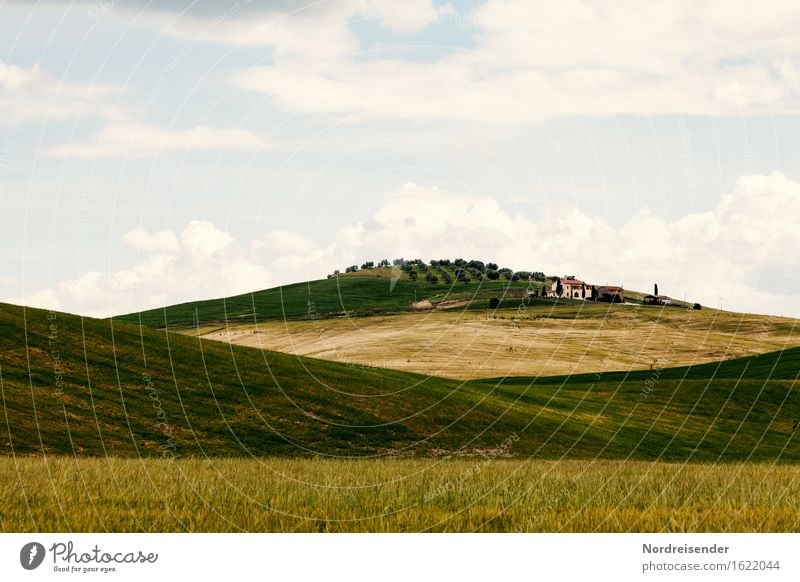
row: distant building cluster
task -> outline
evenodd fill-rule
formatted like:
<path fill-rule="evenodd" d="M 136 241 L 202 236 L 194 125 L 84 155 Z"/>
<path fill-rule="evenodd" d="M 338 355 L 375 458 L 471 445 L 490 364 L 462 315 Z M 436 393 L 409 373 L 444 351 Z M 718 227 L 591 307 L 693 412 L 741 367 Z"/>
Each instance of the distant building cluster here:
<path fill-rule="evenodd" d="M 479 260 L 449 259 L 430 260 L 428 263 L 420 259 L 409 259 L 400 258 L 392 260 L 368 261 L 359 266 L 355 264 L 345 268 L 344 273 L 338 270 L 328 275 L 328 279 L 366 270 L 391 268 L 394 277 L 399 277 L 402 273 L 414 282 L 419 281 L 435 286 L 439 285 L 446 287 L 459 283 L 487 281 L 531 281 L 526 292 L 529 297 L 564 298 L 579 300 L 613 303 L 625 303 L 625 292 L 623 286 L 590 284 L 579 279 L 574 275 L 548 276 L 539 271 L 515 271 L 509 268 L 502 268 L 493 262 L 485 263 Z M 644 295 L 642 304 L 657 306 L 669 306 L 674 303 L 669 296 L 660 294 L 656 283 L 653 294 Z M 695 304 L 694 309 L 701 309 L 700 304 Z"/>
<path fill-rule="evenodd" d="M 562 277 L 554 277 L 550 286 L 545 295 L 552 298 L 565 298 L 615 303 L 621 303 L 625 301 L 624 290 L 622 286 L 604 285 L 593 285 L 578 279 L 573 275 L 566 275 Z M 655 284 L 653 294 L 644 295 L 642 302 L 646 305 L 663 306 L 669 306 L 673 304 L 672 298 L 659 293 L 657 284 Z M 693 309 L 700 309 L 701 305 L 697 304 Z"/>
<path fill-rule="evenodd" d="M 587 300 L 614 303 L 620 303 L 624 302 L 624 290 L 622 286 L 602 285 L 598 286 L 590 284 L 578 279 L 572 275 L 555 278 L 546 294 L 547 297 L 558 298 L 566 298 Z"/>

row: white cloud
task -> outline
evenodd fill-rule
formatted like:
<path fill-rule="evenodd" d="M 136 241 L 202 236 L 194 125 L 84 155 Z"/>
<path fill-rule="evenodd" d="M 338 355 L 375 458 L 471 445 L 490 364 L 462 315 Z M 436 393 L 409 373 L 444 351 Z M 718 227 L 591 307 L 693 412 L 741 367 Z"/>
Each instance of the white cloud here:
<path fill-rule="evenodd" d="M 86 142 L 51 145 L 42 148 L 42 155 L 69 158 L 84 158 L 151 157 L 165 151 L 178 150 L 254 149 L 268 147 L 264 138 L 256 132 L 240 128 L 221 128 L 202 125 L 190 128 L 164 128 L 144 123 L 136 119 L 124 108 L 113 104 L 112 100 L 119 92 L 118 88 L 103 84 L 80 85 L 61 81 L 44 72 L 38 67 L 26 68 L 0 61 L 0 106 L 6 114 L 0 118 L 0 126 L 21 124 L 25 122 L 88 118 L 102 118 L 107 124 L 103 130 L 89 137 Z"/>
<path fill-rule="evenodd" d="M 90 272 L 78 278 L 60 283 L 55 287 L 19 298 L 11 298 L 8 302 L 102 317 L 199 299 L 237 294 L 269 286 L 273 281 L 271 275 L 261 266 L 253 263 L 247 256 L 241 245 L 228 234 L 207 222 L 193 220 L 179 233 L 164 231 L 151 234 L 140 228 L 126 234 L 123 238 L 126 244 L 143 252 L 143 258 L 131 268 L 110 272 Z"/>
<path fill-rule="evenodd" d="M 279 55 L 272 64 L 246 69 L 231 77 L 235 86 L 273 96 L 273 102 L 286 111 L 359 116 L 367 118 L 476 120 L 506 124 L 535 122 L 559 116 L 658 115 L 679 113 L 705 115 L 793 114 L 800 111 L 799 83 L 794 63 L 800 54 L 800 13 L 792 1 L 755 5 L 750 2 L 709 2 L 691 6 L 680 3 L 645 4 L 631 0 L 594 4 L 578 0 L 554 0 L 532 4 L 524 0 L 490 0 L 460 19 L 469 24 L 476 41 L 475 51 L 454 51 L 433 62 L 417 62 L 383 57 L 381 52 L 349 60 L 346 48 L 309 58 L 291 53 Z M 438 18 L 456 18 L 451 10 L 439 10 Z"/>
<path fill-rule="evenodd" d="M 551 274 L 575 274 L 596 284 L 623 284 L 630 289 L 649 291 L 657 281 L 662 292 L 716 306 L 720 298 L 725 309 L 800 316 L 800 266 L 796 256 L 800 246 L 800 231 L 796 226 L 796 216 L 800 215 L 800 184 L 777 173 L 740 177 L 732 194 L 723 196 L 714 211 L 692 214 L 670 223 L 644 210 L 620 227 L 613 227 L 601 218 L 590 217 L 573 207 L 550 207 L 543 219 L 533 220 L 504 211 L 493 197 L 465 196 L 410 184 L 388 195 L 370 219 L 343 227 L 329 244 L 318 246 L 291 233 L 280 233 L 285 247 L 276 246 L 273 233 L 255 246 L 264 264 L 282 259 L 280 281 L 322 277 L 336 268 L 382 258 L 476 258 L 495 261 L 519 270 L 541 270 Z M 297 254 L 282 250 L 296 248 Z"/>
<path fill-rule="evenodd" d="M 437 7 L 429 0 L 406 0 L 401 3 L 390 0 L 369 0 L 361 3 L 360 13 L 364 15 L 376 16 L 384 27 L 399 33 L 412 33 L 423 29 L 437 20 L 442 14 L 446 15 L 452 11 L 452 5 Z"/>
<path fill-rule="evenodd" d="M 141 227 L 126 233 L 123 237 L 123 242 L 135 249 L 147 252 L 154 252 L 175 253 L 180 251 L 180 244 L 177 236 L 173 231 L 165 230 L 151 234 Z"/>
<path fill-rule="evenodd" d="M 141 16 L 161 33 L 192 42 L 215 42 L 238 46 L 243 45 L 272 47 L 276 55 L 307 59 L 328 59 L 351 55 L 359 50 L 359 44 L 349 25 L 350 20 L 374 19 L 384 27 L 395 32 L 408 33 L 418 31 L 435 21 L 439 12 L 431 0 L 405 0 L 402 4 L 391 0 L 328 0 L 301 5 L 286 3 L 238 3 L 226 9 L 219 5 L 209 10 L 204 7 L 193 10 L 194 6 L 182 6 L 178 17 L 176 8 L 168 6 L 161 12 L 157 6 Z"/>
<path fill-rule="evenodd" d="M 46 156 L 89 159 L 130 157 L 134 158 L 151 157 L 167 151 L 238 149 L 255 149 L 267 147 L 266 140 L 256 132 L 240 128 L 221 128 L 202 125 L 186 129 L 178 128 L 163 128 L 136 120 L 130 113 L 112 103 L 112 98 L 119 92 L 117 88 L 103 84 L 81 85 L 63 82 L 50 76 L 37 67 L 25 68 L 0 61 L 0 107 L 6 114 L 0 117 L 0 126 L 14 126 L 25 122 L 88 118 L 101 118 L 107 123 L 104 129 L 82 142 L 44 146 L 41 153 Z"/>
<path fill-rule="evenodd" d="M 11 91 L 15 91 L 24 86 L 30 84 L 39 77 L 39 73 L 36 67 L 30 69 L 26 69 L 18 66 L 9 64 L 4 62 L 0 62 L 0 86 Z"/>
<path fill-rule="evenodd" d="M 723 309 L 800 316 L 800 265 L 797 258 L 800 240 L 795 218 L 800 215 L 800 184 L 778 173 L 740 177 L 733 192 L 722 197 L 714 209 L 668 222 L 644 210 L 619 228 L 567 206 L 547 208 L 543 218 L 533 219 L 506 212 L 493 197 L 457 194 L 410 183 L 384 196 L 370 218 L 344 226 L 322 246 L 291 230 L 272 231 L 253 243 L 250 254 L 229 234 L 206 222 L 191 222 L 180 234 L 169 231 L 150 233 L 139 228 L 125 235 L 125 242 L 144 253 L 143 259 L 130 269 L 107 273 L 91 273 L 28 297 L 9 301 L 98 315 L 126 312 L 190 300 L 257 290 L 272 285 L 321 278 L 338 268 L 380 258 L 480 258 L 521 270 L 538 270 L 553 274 L 574 274 L 594 284 L 623 284 L 629 289 L 647 291 L 657 282 L 662 293 L 716 306 L 721 297 Z"/>
<path fill-rule="evenodd" d="M 266 140 L 257 133 L 239 128 L 219 128 L 200 126 L 188 129 L 162 128 L 150 125 L 121 122 L 115 122 L 90 138 L 87 143 L 74 143 L 52 146 L 44 150 L 45 155 L 69 158 L 152 157 L 166 151 L 245 149 L 252 149 L 266 147 Z"/>
<path fill-rule="evenodd" d="M 118 112 L 109 102 L 119 89 L 113 86 L 99 83 L 85 85 L 66 82 L 52 77 L 37 66 L 26 68 L 0 61 L 0 109 L 5 113 L 0 118 L 0 127 L 24 122 L 71 119 L 82 116 L 112 119 L 118 118 Z"/>

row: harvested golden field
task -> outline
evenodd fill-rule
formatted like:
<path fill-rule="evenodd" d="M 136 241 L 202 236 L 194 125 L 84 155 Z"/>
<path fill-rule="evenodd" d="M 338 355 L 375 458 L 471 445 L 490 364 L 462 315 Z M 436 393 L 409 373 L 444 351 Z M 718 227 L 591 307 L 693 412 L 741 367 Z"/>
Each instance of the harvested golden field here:
<path fill-rule="evenodd" d="M 393 315 L 261 322 L 257 323 L 205 325 L 187 332 L 204 338 L 341 362 L 354 363 L 461 379 L 481 378 L 508 375 L 550 375 L 668 367 L 710 362 L 772 351 L 800 344 L 800 330 L 795 319 L 734 313 L 708 309 L 697 311 L 677 307 L 665 308 L 634 305 L 612 305 L 567 301 L 560 305 L 549 303 L 493 311 L 469 309 L 431 310 Z"/>
<path fill-rule="evenodd" d="M 0 528 L 5 532 L 38 531 L 189 532 L 420 532 L 800 532 L 800 466 L 763 464 L 687 464 L 592 461 L 535 461 L 488 459 L 437 460 L 237 459 L 187 460 L 88 458 L 4 458 L 0 462 Z"/>

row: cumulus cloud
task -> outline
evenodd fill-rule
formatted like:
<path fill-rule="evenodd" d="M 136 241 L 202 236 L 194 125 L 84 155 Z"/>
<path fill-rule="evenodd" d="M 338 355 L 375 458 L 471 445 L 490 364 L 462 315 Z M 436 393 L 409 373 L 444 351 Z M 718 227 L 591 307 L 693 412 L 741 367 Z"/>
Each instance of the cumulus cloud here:
<path fill-rule="evenodd" d="M 795 256 L 800 248 L 800 234 L 795 218 L 800 212 L 800 183 L 776 173 L 740 177 L 733 192 L 722 197 L 714 209 L 667 222 L 644 209 L 622 226 L 612 226 L 602 218 L 588 216 L 572 206 L 547 207 L 543 218 L 533 219 L 503 210 L 493 197 L 462 195 L 409 184 L 387 195 L 369 219 L 344 226 L 328 244 L 318 245 L 291 232 L 271 233 L 253 245 L 261 262 L 282 266 L 279 281 L 321 277 L 333 269 L 364 261 L 398 257 L 430 259 L 464 257 L 495 261 L 518 270 L 538 270 L 553 274 L 575 274 L 595 284 L 622 284 L 630 289 L 646 291 L 657 281 L 661 292 L 727 309 L 800 316 L 800 267 Z"/>
<path fill-rule="evenodd" d="M 778 2 L 763 6 L 741 0 L 690 5 L 679 3 L 644 4 L 631 0 L 594 4 L 578 0 L 553 0 L 532 4 L 524 0 L 489 0 L 468 13 L 454 15 L 452 7 L 427 17 L 456 19 L 470 31 L 475 41 L 474 51 L 452 51 L 429 63 L 384 57 L 382 52 L 350 58 L 345 47 L 311 59 L 288 53 L 268 65 L 249 68 L 231 76 L 235 86 L 273 96 L 274 103 L 287 111 L 358 116 L 365 119 L 383 118 L 472 120 L 508 124 L 536 122 L 559 116 L 660 115 L 675 113 L 730 116 L 758 114 L 797 113 L 800 108 L 798 77 L 794 65 L 800 53 L 800 14 L 792 2 Z"/>
<path fill-rule="evenodd" d="M 253 263 L 241 245 L 229 234 L 204 221 L 192 221 L 179 233 L 168 231 L 149 233 L 143 229 L 136 229 L 123 236 L 124 243 L 142 252 L 142 259 L 130 268 L 109 272 L 89 272 L 78 278 L 59 283 L 55 288 L 44 290 L 19 298 L 10 298 L 9 302 L 94 316 L 103 317 L 194 300 L 236 294 L 267 287 L 274 281 L 263 266 Z"/>
<path fill-rule="evenodd" d="M 493 197 L 459 194 L 409 183 L 383 196 L 377 208 L 367 218 L 344 226 L 323 245 L 291 230 L 273 230 L 253 242 L 248 252 L 233 236 L 206 222 L 194 221 L 180 232 L 135 230 L 125 235 L 124 242 L 142 252 L 143 259 L 131 268 L 109 273 L 93 272 L 14 302 L 97 315 L 115 314 L 190 300 L 258 290 L 267 286 L 320 278 L 337 268 L 383 258 L 476 258 L 493 261 L 518 270 L 536 270 L 554 274 L 574 274 L 594 284 L 622 284 L 629 289 L 648 291 L 656 281 L 661 292 L 683 299 L 740 311 L 800 316 L 800 265 L 797 258 L 800 240 L 795 218 L 800 214 L 800 183 L 777 173 L 741 177 L 732 192 L 723 196 L 714 209 L 669 222 L 644 210 L 619 227 L 569 206 L 548 207 L 540 218 L 525 217 L 502 208 Z"/>
<path fill-rule="evenodd" d="M 172 231 L 166 230 L 157 232 L 152 234 L 140 227 L 126 233 L 123 237 L 123 242 L 131 247 L 140 251 L 174 253 L 180 251 L 180 243 L 177 235 Z"/>

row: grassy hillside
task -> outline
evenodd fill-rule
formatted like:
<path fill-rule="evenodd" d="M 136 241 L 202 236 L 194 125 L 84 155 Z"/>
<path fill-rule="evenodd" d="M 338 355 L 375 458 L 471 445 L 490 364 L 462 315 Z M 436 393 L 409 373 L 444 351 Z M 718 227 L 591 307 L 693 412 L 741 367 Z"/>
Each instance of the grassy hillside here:
<path fill-rule="evenodd" d="M 407 273 L 378 268 L 367 271 L 344 274 L 337 277 L 284 286 L 231 297 L 192 302 L 120 316 L 115 320 L 153 327 L 193 326 L 197 322 L 211 322 L 252 323 L 258 321 L 293 319 L 316 319 L 339 315 L 361 316 L 410 310 L 413 302 L 425 299 L 435 302 L 480 300 L 483 307 L 492 296 L 503 297 L 510 294 L 521 295 L 531 283 L 526 281 L 490 280 L 470 280 L 464 283 L 455 280 L 449 284 L 439 281 L 434 284 L 423 279 L 411 280 Z"/>
<path fill-rule="evenodd" d="M 687 380 L 678 372 L 661 371 L 658 377 L 625 380 L 590 377 L 467 383 L 388 370 L 348 365 L 235 346 L 136 326 L 0 305 L 0 384 L 5 428 L 0 429 L 0 451 L 6 454 L 54 454 L 104 456 L 322 456 L 353 457 L 421 455 L 437 457 L 495 455 L 518 458 L 730 461 L 745 460 L 792 461 L 800 459 L 800 448 L 792 424 L 800 415 L 800 396 L 795 372 L 800 364 L 800 349 L 759 356 L 761 370 L 783 370 L 779 375 L 761 373 L 739 379 L 735 372 L 715 378 L 713 367 L 698 368 Z"/>

